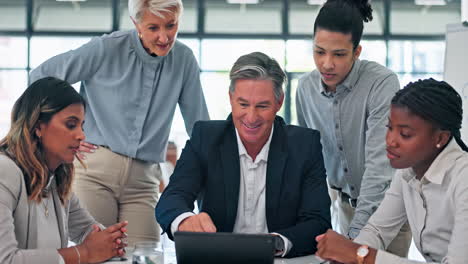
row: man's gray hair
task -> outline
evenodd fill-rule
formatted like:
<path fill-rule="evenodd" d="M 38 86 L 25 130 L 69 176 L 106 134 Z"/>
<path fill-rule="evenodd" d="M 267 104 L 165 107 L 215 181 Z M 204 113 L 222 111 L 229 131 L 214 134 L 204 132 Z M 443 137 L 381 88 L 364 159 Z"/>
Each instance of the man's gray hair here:
<path fill-rule="evenodd" d="M 164 18 L 163 13 L 174 12 L 177 18 L 179 18 L 183 11 L 183 5 L 181 0 L 128 0 L 128 8 L 130 17 L 136 22 L 141 24 L 141 19 L 144 12 L 147 9 L 155 15 L 159 17 Z M 171 9 L 175 9 L 174 11 Z"/>
<path fill-rule="evenodd" d="M 287 76 L 281 68 L 276 60 L 260 52 L 254 52 L 249 54 L 241 56 L 234 64 L 230 72 L 230 85 L 229 90 L 232 94 L 235 90 L 235 85 L 236 81 L 241 79 L 262 80 L 271 80 L 274 85 L 274 91 L 275 99 L 279 102 L 284 93 L 283 90 L 283 84 L 287 82 Z"/>

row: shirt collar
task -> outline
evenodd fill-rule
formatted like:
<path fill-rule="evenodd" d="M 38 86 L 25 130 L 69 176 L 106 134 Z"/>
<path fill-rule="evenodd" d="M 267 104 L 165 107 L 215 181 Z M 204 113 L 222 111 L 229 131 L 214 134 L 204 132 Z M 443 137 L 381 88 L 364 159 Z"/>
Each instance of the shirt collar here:
<path fill-rule="evenodd" d="M 165 56 L 160 56 L 154 57 L 147 53 L 147 52 L 143 46 L 136 30 L 132 29 L 131 31 L 133 46 L 136 53 L 139 58 L 143 61 L 150 64 L 156 64 L 160 63 L 163 59 L 169 55 L 169 54 Z M 169 53 L 171 53 L 174 48 L 173 46 L 172 49 Z"/>
<path fill-rule="evenodd" d="M 273 133 L 274 127 L 273 125 L 272 127 L 269 138 L 260 151 L 256 158 L 255 163 L 257 163 L 261 161 L 265 161 L 265 163 L 268 159 L 268 154 L 271 141 Z M 251 158 L 249 154 L 247 152 L 240 138 L 237 128 L 235 128 L 238 146 L 239 158 L 243 155 L 247 156 Z"/>
<path fill-rule="evenodd" d="M 356 84 L 358 80 L 359 76 L 359 71 L 361 64 L 361 62 L 358 58 L 353 64 L 351 70 L 347 76 L 344 81 L 337 86 L 337 92 L 342 89 L 346 89 L 351 90 Z M 320 83 L 319 88 L 320 86 L 321 94 L 323 95 L 330 98 L 334 96 L 334 92 L 327 91 L 327 90 L 320 76 Z"/>
<path fill-rule="evenodd" d="M 455 160 L 459 158 L 464 152 L 459 146 L 456 140 L 452 139 L 447 145 L 444 150 L 440 153 L 432 163 L 426 172 L 423 177 L 426 180 L 435 184 L 441 185 L 447 173 L 447 171 L 451 169 L 451 164 L 454 164 Z M 408 168 L 403 171 L 402 175 L 404 180 L 409 181 L 416 177 L 416 175 L 412 169 L 413 168 Z"/>

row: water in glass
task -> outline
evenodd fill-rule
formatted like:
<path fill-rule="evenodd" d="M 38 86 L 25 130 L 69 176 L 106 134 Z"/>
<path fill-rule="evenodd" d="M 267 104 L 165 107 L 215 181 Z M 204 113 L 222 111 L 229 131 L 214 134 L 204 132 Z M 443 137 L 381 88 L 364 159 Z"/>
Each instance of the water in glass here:
<path fill-rule="evenodd" d="M 156 242 L 139 242 L 135 244 L 135 249 L 133 253 L 133 257 L 132 264 L 164 264 L 164 255 L 160 243 Z"/>

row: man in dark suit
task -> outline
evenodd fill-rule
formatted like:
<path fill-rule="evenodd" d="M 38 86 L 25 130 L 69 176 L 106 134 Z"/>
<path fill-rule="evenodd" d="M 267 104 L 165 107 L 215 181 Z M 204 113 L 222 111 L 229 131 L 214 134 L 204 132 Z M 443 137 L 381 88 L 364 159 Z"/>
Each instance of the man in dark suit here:
<path fill-rule="evenodd" d="M 257 52 L 239 57 L 230 72 L 231 83 L 229 91 L 232 114 L 225 121 L 200 121 L 195 124 L 191 138 L 186 144 L 169 183 L 156 208 L 156 217 L 163 229 L 172 238 L 174 231 L 258 233 L 271 233 L 277 236 L 277 255 L 290 257 L 314 253 L 316 249 L 315 237 L 330 228 L 330 200 L 328 195 L 325 172 L 319 133 L 315 130 L 286 125 L 281 117 L 276 116 L 283 102 L 284 96 L 282 88 L 286 76 L 276 61 L 262 53 Z M 200 214 L 193 214 L 194 202 L 198 198 Z"/>

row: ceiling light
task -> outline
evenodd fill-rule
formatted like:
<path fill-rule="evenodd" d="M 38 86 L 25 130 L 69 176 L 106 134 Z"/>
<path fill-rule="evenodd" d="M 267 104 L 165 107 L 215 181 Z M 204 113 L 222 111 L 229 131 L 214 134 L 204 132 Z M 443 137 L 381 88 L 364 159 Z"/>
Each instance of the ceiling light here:
<path fill-rule="evenodd" d="M 261 1 L 259 0 L 227 0 L 227 3 L 232 4 L 257 4 Z"/>
<path fill-rule="evenodd" d="M 85 2 L 88 0 L 55 0 L 58 2 Z"/>
<path fill-rule="evenodd" d="M 327 1 L 325 0 L 307 0 L 307 3 L 310 5 L 321 5 L 325 3 Z"/>
<path fill-rule="evenodd" d="M 415 0 L 415 4 L 418 5 L 433 6 L 437 6 L 446 5 L 446 1 L 444 0 Z"/>

